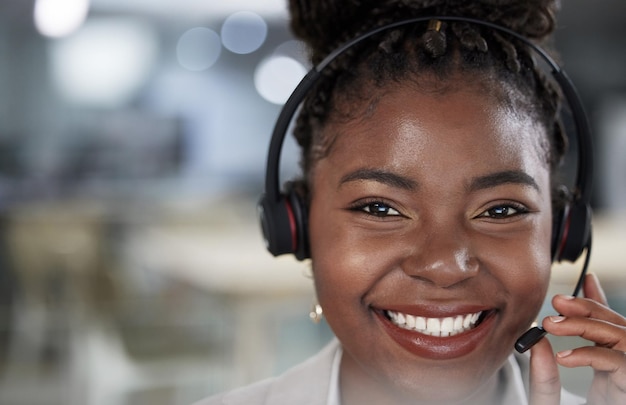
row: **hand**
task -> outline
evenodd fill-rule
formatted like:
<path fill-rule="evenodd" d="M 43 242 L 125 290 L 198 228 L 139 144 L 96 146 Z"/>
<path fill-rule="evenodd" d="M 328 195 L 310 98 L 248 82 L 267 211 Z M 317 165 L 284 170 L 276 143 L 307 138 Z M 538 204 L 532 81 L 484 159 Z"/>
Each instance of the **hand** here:
<path fill-rule="evenodd" d="M 583 288 L 585 298 L 575 298 L 570 296 L 558 295 L 553 298 L 552 303 L 555 309 L 562 315 L 545 318 L 542 324 L 547 333 L 557 336 L 579 336 L 595 343 L 595 346 L 585 346 L 557 353 L 555 357 L 551 356 L 551 349 L 548 342 L 541 342 L 531 352 L 531 402 L 538 404 L 558 404 L 557 387 L 560 392 L 560 385 L 556 363 L 566 367 L 591 366 L 594 370 L 594 377 L 587 398 L 589 404 L 597 405 L 626 403 L 626 318 L 609 308 L 605 295 L 595 275 L 591 274 L 586 276 Z"/>

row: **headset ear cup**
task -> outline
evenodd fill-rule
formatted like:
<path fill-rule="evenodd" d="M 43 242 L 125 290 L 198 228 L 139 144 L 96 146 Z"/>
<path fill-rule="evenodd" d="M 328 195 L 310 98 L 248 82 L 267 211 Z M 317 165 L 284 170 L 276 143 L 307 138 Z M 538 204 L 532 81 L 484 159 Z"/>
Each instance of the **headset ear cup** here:
<path fill-rule="evenodd" d="M 294 252 L 297 246 L 296 233 L 296 220 L 291 205 L 287 200 L 283 194 L 276 199 L 269 198 L 267 195 L 263 195 L 257 205 L 259 218 L 266 247 L 271 254 L 275 256 Z"/>
<path fill-rule="evenodd" d="M 566 260 L 574 263 L 581 255 L 589 242 L 591 230 L 591 209 L 588 204 L 577 201 L 565 210 L 560 221 L 559 228 L 555 229 L 558 232 L 553 240 L 553 261 L 559 261 Z"/>
<path fill-rule="evenodd" d="M 271 199 L 266 195 L 262 196 L 258 204 L 258 209 L 259 219 L 261 226 L 266 247 L 271 254 L 277 256 L 284 254 L 294 254 L 298 260 L 303 260 L 309 257 L 308 228 L 308 208 L 296 191 L 290 188 L 286 195 L 280 194 L 277 200 Z"/>

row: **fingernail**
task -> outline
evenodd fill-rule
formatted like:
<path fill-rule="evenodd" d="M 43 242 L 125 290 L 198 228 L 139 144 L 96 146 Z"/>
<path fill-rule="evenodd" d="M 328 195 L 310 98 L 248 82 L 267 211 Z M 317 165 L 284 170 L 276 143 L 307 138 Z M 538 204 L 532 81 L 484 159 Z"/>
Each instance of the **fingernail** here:
<path fill-rule="evenodd" d="M 562 322 L 562 321 L 566 319 L 566 317 L 562 316 L 550 316 L 549 318 L 551 322 L 556 323 Z"/>
<path fill-rule="evenodd" d="M 572 354 L 573 351 L 571 350 L 567 350 L 559 352 L 555 355 L 557 355 L 557 357 L 562 358 L 566 357 Z"/>
<path fill-rule="evenodd" d="M 575 297 L 571 295 L 560 294 L 556 296 L 558 297 L 558 298 L 566 300 L 573 300 Z"/>

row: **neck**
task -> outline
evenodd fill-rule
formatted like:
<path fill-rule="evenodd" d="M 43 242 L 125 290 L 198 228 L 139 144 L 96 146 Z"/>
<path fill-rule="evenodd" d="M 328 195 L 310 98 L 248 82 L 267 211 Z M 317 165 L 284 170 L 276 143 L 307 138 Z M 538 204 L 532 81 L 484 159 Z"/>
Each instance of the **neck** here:
<path fill-rule="evenodd" d="M 367 373 L 351 356 L 344 351 L 341 363 L 339 381 L 341 400 L 341 405 L 351 405 L 391 403 L 399 405 L 452 405 L 456 404 L 471 405 L 499 404 L 502 397 L 501 387 L 499 383 L 498 374 L 495 375 L 479 388 L 467 393 L 456 399 L 452 398 L 426 398 L 421 388 L 413 390 L 409 387 L 384 382 Z"/>

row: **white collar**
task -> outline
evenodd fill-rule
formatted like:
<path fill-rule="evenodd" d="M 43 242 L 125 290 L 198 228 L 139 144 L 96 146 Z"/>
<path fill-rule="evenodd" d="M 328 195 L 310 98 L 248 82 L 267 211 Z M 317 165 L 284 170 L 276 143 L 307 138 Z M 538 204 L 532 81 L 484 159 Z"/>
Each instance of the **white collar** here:
<path fill-rule="evenodd" d="M 340 344 L 335 353 L 332 363 L 329 388 L 327 400 L 327 405 L 340 405 L 339 375 L 342 356 L 343 350 Z"/>
<path fill-rule="evenodd" d="M 504 397 L 507 404 L 527 404 L 526 389 L 519 362 L 522 356 L 518 356 L 511 354 L 501 369 L 500 368 L 501 381 L 504 385 Z M 343 351 L 340 344 L 334 355 L 331 368 L 328 395 L 326 405 L 341 405 L 340 397 L 339 378 L 341 360 Z M 568 400 L 561 403 L 570 403 Z"/>

